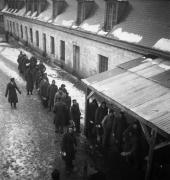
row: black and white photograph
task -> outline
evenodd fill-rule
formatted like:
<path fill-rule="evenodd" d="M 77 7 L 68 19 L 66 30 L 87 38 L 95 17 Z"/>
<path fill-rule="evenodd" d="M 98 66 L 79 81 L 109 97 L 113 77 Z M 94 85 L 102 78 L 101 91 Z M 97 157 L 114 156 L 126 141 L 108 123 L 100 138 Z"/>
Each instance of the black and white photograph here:
<path fill-rule="evenodd" d="M 170 180 L 170 0 L 0 0 L 0 180 Z"/>

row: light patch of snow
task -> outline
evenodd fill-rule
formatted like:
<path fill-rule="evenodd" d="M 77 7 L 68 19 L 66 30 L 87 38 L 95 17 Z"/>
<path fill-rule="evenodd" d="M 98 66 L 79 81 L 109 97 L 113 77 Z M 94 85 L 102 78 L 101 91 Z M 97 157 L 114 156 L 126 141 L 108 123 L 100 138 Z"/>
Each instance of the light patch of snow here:
<path fill-rule="evenodd" d="M 99 30 L 100 26 L 100 24 L 92 25 L 90 25 L 86 23 L 85 23 L 80 27 L 83 29 L 87 31 L 93 32 L 97 32 Z"/>
<path fill-rule="evenodd" d="M 16 13 L 17 11 L 17 9 L 15 9 L 13 13 Z"/>
<path fill-rule="evenodd" d="M 74 25 L 75 21 L 76 21 L 77 13 L 77 0 L 66 0 L 68 6 L 67 7 L 65 11 L 59 15 L 54 19 L 54 24 L 62 26 L 70 27 L 70 26 Z"/>
<path fill-rule="evenodd" d="M 28 52 L 21 48 L 20 49 L 16 49 L 11 47 L 5 47 L 3 46 L 8 46 L 8 44 L 2 44 L 1 42 L 0 47 L 1 55 L 2 55 L 10 61 L 16 64 L 17 64 L 17 61 L 16 61 L 20 52 L 21 51 L 27 55 L 29 59 L 32 55 L 32 54 Z"/>
<path fill-rule="evenodd" d="M 158 49 L 164 51 L 166 51 L 170 52 L 170 39 L 161 38 L 161 39 L 157 41 L 153 47 L 153 48 Z"/>
<path fill-rule="evenodd" d="M 50 19 L 51 21 L 52 22 L 51 18 L 52 19 L 53 5 L 52 1 L 51 0 L 47 0 L 48 5 L 47 9 L 38 15 L 37 18 L 38 19 L 42 21 L 48 21 L 49 23 Z"/>
<path fill-rule="evenodd" d="M 0 11 L 5 12 L 6 12 L 8 8 L 8 5 L 7 5 Z"/>
<path fill-rule="evenodd" d="M 95 1 L 96 5 L 96 9 L 92 10 L 95 12 L 93 12 L 94 14 L 90 17 L 85 20 L 80 26 L 80 28 L 86 31 L 89 31 L 93 33 L 96 33 L 100 31 L 103 25 L 104 20 L 105 8 L 105 2 L 102 0 L 97 0 L 99 1 Z"/>
<path fill-rule="evenodd" d="M 119 29 L 114 30 L 112 34 L 117 38 L 120 40 L 129 42 L 134 43 L 139 43 L 142 39 L 143 37 L 137 34 L 127 32 L 123 31 L 122 32 L 122 28 L 117 28 Z"/>
<path fill-rule="evenodd" d="M 30 16 L 31 15 L 31 11 L 29 11 L 24 15 L 26 16 Z"/>
<path fill-rule="evenodd" d="M 33 12 L 33 14 L 31 15 L 31 19 L 32 18 L 36 17 L 37 13 L 37 11 Z"/>
<path fill-rule="evenodd" d="M 17 82 L 21 84 L 25 84 L 25 81 L 20 77 L 18 73 L 17 73 L 13 70 L 7 66 L 5 65 L 6 64 L 1 61 L 0 62 L 0 70 L 4 73 L 11 78 L 14 77 Z"/>
<path fill-rule="evenodd" d="M 170 69 L 170 66 L 169 66 L 165 64 L 161 64 L 163 63 L 159 64 L 159 68 L 160 67 L 167 71 L 168 70 Z"/>
<path fill-rule="evenodd" d="M 66 21 L 68 20 L 63 20 L 62 23 L 63 26 L 68 26 L 66 27 L 72 26 L 72 25 L 74 22 L 74 20 L 70 20 Z"/>
<path fill-rule="evenodd" d="M 101 30 L 96 34 L 100 35 L 105 36 L 109 33 L 108 32 Z"/>
<path fill-rule="evenodd" d="M 16 15 L 23 16 L 26 12 L 26 7 L 25 6 L 17 12 Z"/>

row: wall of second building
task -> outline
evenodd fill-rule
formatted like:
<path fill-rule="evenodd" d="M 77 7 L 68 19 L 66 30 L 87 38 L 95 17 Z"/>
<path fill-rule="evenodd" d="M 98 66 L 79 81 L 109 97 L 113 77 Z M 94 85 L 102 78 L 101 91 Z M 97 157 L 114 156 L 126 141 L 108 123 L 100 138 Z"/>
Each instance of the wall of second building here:
<path fill-rule="evenodd" d="M 49 27 L 36 24 L 32 22 L 31 23 L 24 20 L 25 21 L 5 15 L 4 21 L 5 25 L 5 29 L 11 32 L 17 36 L 22 40 L 26 41 L 25 25 L 27 27 L 28 33 L 28 44 L 36 49 L 41 52 L 43 52 L 43 33 L 47 34 L 46 35 L 46 51 L 48 55 L 52 60 L 54 62 L 61 64 L 64 62 L 60 59 L 61 55 L 60 46 L 60 40 L 65 41 L 65 56 L 64 67 L 71 72 L 75 71 L 74 70 L 73 55 L 74 57 L 73 50 L 73 46 L 79 46 L 80 50 L 80 56 L 79 69 L 76 71 L 79 76 L 84 78 L 95 74 L 99 72 L 99 54 L 108 58 L 108 70 L 113 69 L 117 65 L 121 63 L 126 62 L 135 58 L 137 58 L 142 55 L 122 49 L 109 45 L 94 41 L 94 40 L 87 39 L 77 36 L 64 32 L 53 29 Z M 51 55 L 51 44 L 50 40 L 51 40 L 50 36 L 54 37 L 55 43 L 55 53 Z M 36 31 L 40 32 L 39 33 L 39 47 L 36 46 Z M 33 43 L 31 42 L 30 33 L 30 28 L 32 28 L 33 34 Z M 22 24 L 23 30 L 23 38 L 21 38 L 21 31 L 20 27 Z M 15 30 L 13 27 L 13 21 L 15 24 Z M 19 27 L 19 33 L 17 27 L 17 23 Z M 12 29 L 10 26 L 10 21 L 12 25 Z"/>

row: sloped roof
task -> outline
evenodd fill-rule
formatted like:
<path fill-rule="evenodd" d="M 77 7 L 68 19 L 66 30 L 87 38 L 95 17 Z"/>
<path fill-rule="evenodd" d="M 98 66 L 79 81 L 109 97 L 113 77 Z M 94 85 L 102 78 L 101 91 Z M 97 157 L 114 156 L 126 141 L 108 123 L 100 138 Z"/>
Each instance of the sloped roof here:
<path fill-rule="evenodd" d="M 168 45 L 170 46 L 170 42 L 165 41 L 168 40 L 166 39 L 170 40 L 170 1 L 160 0 L 129 0 L 129 10 L 128 10 L 126 18 L 119 24 L 114 27 L 111 33 L 109 33 L 108 37 L 114 38 L 127 41 L 148 47 L 154 47 L 154 46 L 160 49 L 161 45 L 167 47 L 165 47 L 160 50 L 163 50 L 170 51 L 170 47 L 168 49 L 167 46 Z M 160 40 L 165 42 L 160 45 L 157 44 L 160 43 Z M 127 36 L 129 36 L 129 40 L 128 38 Z M 133 40 L 134 37 L 134 42 Z"/>
<path fill-rule="evenodd" d="M 119 107 L 126 109 L 130 114 L 134 115 L 144 122 L 144 123 L 153 128 L 157 128 L 160 133 L 164 132 L 170 138 L 170 91 L 170 83 L 169 79 L 170 71 L 170 62 L 162 59 L 157 59 L 153 60 L 145 57 L 139 58 L 120 65 L 115 68 L 115 69 L 99 74 L 93 76 L 83 80 L 86 84 L 96 92 L 100 94 L 110 101 L 119 105 Z"/>
<path fill-rule="evenodd" d="M 52 21 L 51 17 L 52 15 L 52 0 L 48 0 L 48 8 L 37 17 L 27 16 L 25 13 L 26 10 L 25 7 L 16 13 L 6 7 L 4 8 L 3 12 L 14 14 L 20 16 L 24 16 L 28 18 L 32 18 L 54 24 L 55 25 L 67 27 L 81 31 L 86 31 L 95 34 L 113 39 L 117 39 L 123 41 L 151 48 L 155 48 L 162 51 L 170 52 L 170 1 L 166 0 L 129 0 L 129 7 L 125 13 L 124 19 L 121 19 L 120 23 L 114 26 L 111 32 L 105 32 L 103 29 L 104 24 L 105 8 L 105 0 L 95 0 L 95 7 L 94 11 L 91 16 L 86 19 L 83 23 L 78 26 L 76 25 L 77 7 L 77 0 L 66 0 L 67 4 L 67 7 L 64 12 L 60 14 Z"/>

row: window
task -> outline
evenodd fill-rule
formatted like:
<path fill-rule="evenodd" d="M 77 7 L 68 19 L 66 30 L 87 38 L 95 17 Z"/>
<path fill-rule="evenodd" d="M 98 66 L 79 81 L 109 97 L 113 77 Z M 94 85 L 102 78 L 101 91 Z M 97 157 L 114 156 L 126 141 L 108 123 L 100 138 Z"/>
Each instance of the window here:
<path fill-rule="evenodd" d="M 19 37 L 19 24 L 17 22 L 17 34 Z"/>
<path fill-rule="evenodd" d="M 23 38 L 23 28 L 21 24 L 20 26 L 21 34 L 21 38 Z"/>
<path fill-rule="evenodd" d="M 7 21 L 7 29 L 9 33 L 10 31 L 10 24 L 8 20 Z"/>
<path fill-rule="evenodd" d="M 61 39 L 60 44 L 60 59 L 64 61 L 65 61 L 65 41 L 62 41 Z"/>
<path fill-rule="evenodd" d="M 73 68 L 75 72 L 79 72 L 80 68 L 80 47 L 76 45 L 73 45 Z"/>
<path fill-rule="evenodd" d="M 46 54 L 46 35 L 47 34 L 43 33 L 43 49 Z"/>
<path fill-rule="evenodd" d="M 103 72 L 108 70 L 108 58 L 104 56 L 100 55 L 99 56 L 99 73 Z"/>
<path fill-rule="evenodd" d="M 26 39 L 24 40 L 28 41 L 28 30 L 26 25 L 25 28 L 25 37 Z"/>
<path fill-rule="evenodd" d="M 16 34 L 15 23 L 13 21 L 13 33 Z"/>
<path fill-rule="evenodd" d="M 33 32 L 31 27 L 30 29 L 30 40 L 32 44 L 33 42 Z"/>
<path fill-rule="evenodd" d="M 12 22 L 10 20 L 10 31 L 12 34 Z"/>
<path fill-rule="evenodd" d="M 55 46 L 54 37 L 51 36 L 50 39 L 51 37 L 51 54 L 55 54 Z"/>
<path fill-rule="evenodd" d="M 40 32 L 36 31 L 36 46 L 39 47 L 39 33 Z"/>

